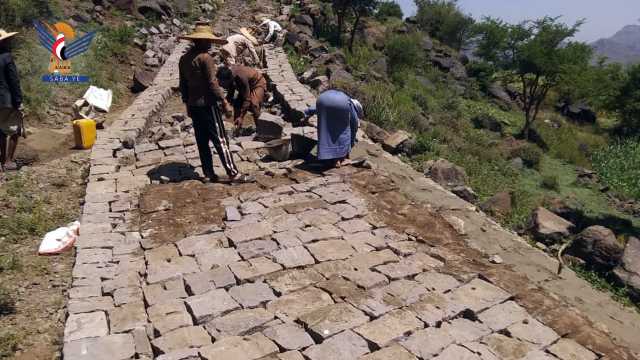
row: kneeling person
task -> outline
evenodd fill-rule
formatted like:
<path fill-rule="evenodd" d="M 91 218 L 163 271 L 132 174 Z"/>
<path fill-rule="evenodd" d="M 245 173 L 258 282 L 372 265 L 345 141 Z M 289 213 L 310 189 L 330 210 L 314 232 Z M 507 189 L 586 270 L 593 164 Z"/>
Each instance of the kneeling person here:
<path fill-rule="evenodd" d="M 252 112 L 254 119 L 254 123 L 260 116 L 262 103 L 264 99 L 267 87 L 267 83 L 264 77 L 258 70 L 244 66 L 233 65 L 226 67 L 219 67 L 217 74 L 217 78 L 220 85 L 227 90 L 227 101 L 232 102 L 234 106 L 234 122 L 236 126 L 241 126 L 244 118 L 247 112 Z"/>

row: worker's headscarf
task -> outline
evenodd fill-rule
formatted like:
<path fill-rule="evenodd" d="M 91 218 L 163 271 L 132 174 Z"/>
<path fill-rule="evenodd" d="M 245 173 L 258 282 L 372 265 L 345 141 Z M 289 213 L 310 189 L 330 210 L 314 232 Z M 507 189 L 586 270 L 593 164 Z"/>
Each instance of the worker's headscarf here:
<path fill-rule="evenodd" d="M 350 100 L 354 107 L 359 118 L 363 118 L 364 116 L 364 112 L 362 104 L 357 100 L 352 98 Z"/>

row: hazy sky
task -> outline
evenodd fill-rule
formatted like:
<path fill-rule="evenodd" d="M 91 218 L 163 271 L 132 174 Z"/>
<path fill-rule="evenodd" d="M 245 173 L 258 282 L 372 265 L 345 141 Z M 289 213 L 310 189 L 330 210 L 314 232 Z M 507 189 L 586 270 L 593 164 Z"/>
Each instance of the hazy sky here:
<path fill-rule="evenodd" d="M 490 15 L 511 22 L 518 22 L 525 19 L 541 17 L 546 15 L 555 16 L 561 16 L 564 22 L 572 24 L 578 19 L 585 18 L 587 22 L 583 26 L 581 32 L 576 36 L 579 40 L 591 42 L 603 37 L 609 37 L 626 25 L 637 24 L 640 17 L 640 0 L 635 0 L 459 0 L 460 5 L 464 11 L 469 13 L 478 19 L 485 15 Z M 416 12 L 413 0 L 398 0 L 406 15 L 411 15 Z"/>

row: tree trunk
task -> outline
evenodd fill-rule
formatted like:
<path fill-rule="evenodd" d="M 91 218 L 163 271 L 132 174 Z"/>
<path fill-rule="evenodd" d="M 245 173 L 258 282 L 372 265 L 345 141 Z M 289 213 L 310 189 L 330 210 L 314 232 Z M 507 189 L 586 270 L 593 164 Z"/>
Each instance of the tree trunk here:
<path fill-rule="evenodd" d="M 337 37 L 336 41 L 338 45 L 342 45 L 342 34 L 344 23 L 344 12 L 340 12 L 337 14 L 338 20 L 338 26 L 337 33 Z"/>
<path fill-rule="evenodd" d="M 353 52 L 353 48 L 355 36 L 356 34 L 360 19 L 360 15 L 357 13 L 356 12 L 356 17 L 354 22 L 353 27 L 351 31 L 349 43 L 349 50 Z"/>

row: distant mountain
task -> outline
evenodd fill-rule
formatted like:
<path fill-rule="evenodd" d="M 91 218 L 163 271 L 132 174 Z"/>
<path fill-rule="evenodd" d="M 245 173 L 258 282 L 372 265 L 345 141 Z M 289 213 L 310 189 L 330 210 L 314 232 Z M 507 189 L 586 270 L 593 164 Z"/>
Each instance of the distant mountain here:
<path fill-rule="evenodd" d="M 640 63 L 640 25 L 628 25 L 611 37 L 598 40 L 591 44 L 597 55 L 606 56 L 610 62 L 617 62 L 625 64 Z"/>

